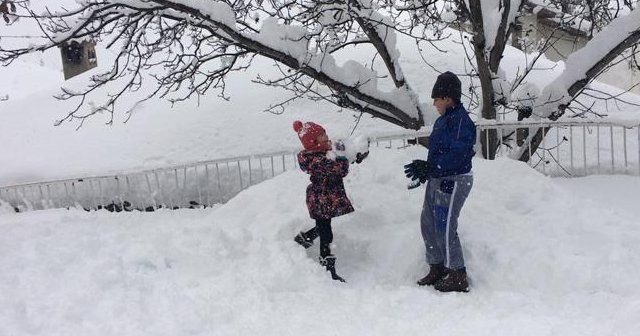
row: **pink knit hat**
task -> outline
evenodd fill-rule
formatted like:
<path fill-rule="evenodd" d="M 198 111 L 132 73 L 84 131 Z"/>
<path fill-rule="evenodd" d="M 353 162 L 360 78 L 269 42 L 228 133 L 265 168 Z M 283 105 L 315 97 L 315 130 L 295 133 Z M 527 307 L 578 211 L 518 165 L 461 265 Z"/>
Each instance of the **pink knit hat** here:
<path fill-rule="evenodd" d="M 318 124 L 311 122 L 307 122 L 303 123 L 297 119 L 293 124 L 293 130 L 297 133 L 300 140 L 304 148 L 308 150 L 315 150 L 320 149 L 320 147 L 316 140 L 320 136 L 327 133 L 324 128 Z"/>

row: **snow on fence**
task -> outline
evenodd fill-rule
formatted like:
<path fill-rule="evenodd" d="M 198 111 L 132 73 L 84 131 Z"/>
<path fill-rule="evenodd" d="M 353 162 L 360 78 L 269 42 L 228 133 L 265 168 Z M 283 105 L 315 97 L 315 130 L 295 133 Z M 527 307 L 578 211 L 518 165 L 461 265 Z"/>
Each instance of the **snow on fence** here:
<path fill-rule="evenodd" d="M 291 169 L 297 169 L 296 151 L 282 151 L 280 152 L 207 161 L 197 162 L 184 165 L 114 175 L 79 178 L 0 187 L 0 200 L 7 202 L 18 212 L 54 208 L 68 208 L 73 207 L 91 210 L 104 208 L 111 211 L 128 211 L 132 210 L 151 211 L 160 208 L 191 208 L 211 206 L 215 204 L 224 203 L 244 189 Z M 371 146 L 401 147 L 407 146 L 410 139 L 429 134 L 414 132 L 409 134 L 372 137 Z"/>
<path fill-rule="evenodd" d="M 530 146 L 524 149 L 530 155 L 529 165 L 548 176 L 564 176 L 569 177 L 596 174 L 619 174 L 640 175 L 640 120 L 610 120 L 586 121 L 577 120 L 563 121 L 519 122 L 478 123 L 478 137 L 484 129 L 496 129 L 500 142 L 498 155 L 508 155 L 512 150 L 513 143 L 525 138 L 530 134 L 534 134 L 539 128 L 549 128 L 547 135 L 543 140 L 538 149 L 533 154 Z M 478 148 L 480 143 L 478 138 L 477 144 Z"/>
<path fill-rule="evenodd" d="M 293 153 L 282 152 L 255 156 L 250 156 L 194 163 L 190 164 L 116 175 L 80 178 L 29 184 L 0 188 L 0 199 L 7 201 L 20 211 L 53 208 L 78 207 L 86 209 L 95 209 L 104 208 L 117 211 L 135 209 L 150 211 L 159 208 L 176 208 L 208 206 L 226 201 L 244 189 L 296 166 Z"/>
<path fill-rule="evenodd" d="M 200 162 L 183 165 L 115 175 L 70 179 L 0 187 L 0 200 L 7 202 L 17 211 L 75 207 L 90 210 L 104 208 L 111 211 L 135 210 L 150 211 L 160 208 L 190 208 L 203 207 L 226 202 L 242 190 L 291 169 L 298 169 L 294 151 L 283 151 L 272 153 Z M 595 122 L 563 121 L 559 122 L 513 123 L 478 123 L 478 135 L 485 129 L 495 129 L 500 139 L 512 139 L 502 141 L 497 155 L 508 155 L 511 150 L 509 146 L 527 131 L 531 134 L 541 127 L 551 127 L 542 144 L 531 157 L 529 164 L 536 169 L 550 176 L 582 176 L 592 174 L 625 174 L 640 175 L 640 121 L 601 121 Z M 417 139 L 429 136 L 427 132 L 414 132 L 395 135 L 372 137 L 371 147 L 402 148 L 417 142 L 425 144 Z M 477 141 L 477 148 L 480 153 L 480 141 Z"/>

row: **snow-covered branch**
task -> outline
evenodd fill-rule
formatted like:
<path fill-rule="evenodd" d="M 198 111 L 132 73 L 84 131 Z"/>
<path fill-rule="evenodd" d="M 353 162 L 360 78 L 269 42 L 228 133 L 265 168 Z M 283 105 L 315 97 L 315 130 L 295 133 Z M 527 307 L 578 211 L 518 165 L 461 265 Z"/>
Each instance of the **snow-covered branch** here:
<path fill-rule="evenodd" d="M 224 79 L 227 74 L 250 66 L 252 57 L 259 55 L 276 61 L 303 76 L 294 78 L 302 81 L 306 77 L 322 84 L 332 93 L 326 97 L 336 105 L 359 110 L 406 128 L 419 129 L 422 125 L 423 115 L 416 95 L 405 81 L 398 59 L 399 55 L 395 45 L 395 32 L 392 21 L 380 13 L 367 1 L 319 1 L 285 2 L 272 0 L 267 3 L 201 0 L 182 1 L 172 0 L 109 0 L 97 1 L 81 0 L 78 8 L 65 12 L 30 13 L 29 16 L 36 19 L 49 39 L 46 43 L 14 49 L 0 48 L 0 60 L 5 66 L 24 54 L 54 48 L 74 39 L 88 37 L 98 41 L 108 41 L 108 46 L 121 47 L 113 67 L 108 73 L 94 76 L 87 90 L 79 92 L 64 91 L 60 98 L 65 99 L 79 98 L 80 103 L 64 120 L 83 119 L 100 110 L 114 111 L 114 106 L 123 91 L 139 88 L 144 80 L 141 71 L 155 71 L 156 87 L 151 96 L 168 97 L 169 93 L 183 95 L 171 101 L 181 101 L 215 88 L 224 99 Z M 339 66 L 332 54 L 342 46 L 355 41 L 372 44 L 386 64 L 388 74 L 380 74 L 361 63 L 351 60 Z M 79 113 L 86 96 L 102 86 L 120 80 L 122 88 L 98 108 L 94 108 L 87 114 Z M 377 80 L 385 75 L 392 79 L 395 88 L 386 91 L 380 88 Z"/>
<path fill-rule="evenodd" d="M 640 9 L 637 9 L 627 15 L 616 19 L 604 29 L 593 37 L 583 48 L 571 54 L 567 60 L 565 69 L 561 75 L 544 88 L 536 104 L 535 116 L 546 117 L 555 120 L 562 116 L 566 108 L 572 100 L 616 58 L 640 40 Z"/>
<path fill-rule="evenodd" d="M 624 51 L 637 44 L 640 39 L 640 9 L 635 9 L 627 15 L 617 18 L 596 35 L 581 49 L 571 54 L 566 63 L 566 67 L 562 74 L 545 87 L 535 101 L 533 115 L 537 117 L 556 120 L 562 116 L 572 103 L 602 71 L 606 69 L 613 60 L 622 55 Z M 518 150 L 513 152 L 511 156 L 522 161 L 528 161 L 530 152 L 535 151 L 546 134 L 548 127 L 529 134 L 524 144 Z"/>
<path fill-rule="evenodd" d="M 638 42 L 640 21 L 636 0 L 621 3 L 613 1 L 583 4 L 573 1 L 549 0 L 403 0 L 392 2 L 385 0 L 114 0 L 77 0 L 77 6 L 63 11 L 46 11 L 40 14 L 28 10 L 14 13 L 18 17 L 35 19 L 43 32 L 45 42 L 34 45 L 29 41 L 15 48 L 0 45 L 0 62 L 6 65 L 26 54 L 59 47 L 70 41 L 90 39 L 114 52 L 113 66 L 104 73 L 94 75 L 85 90 L 64 90 L 58 98 L 74 100 L 77 105 L 59 121 L 72 120 L 81 123 L 95 113 L 127 113 L 134 107 L 116 106 L 127 91 L 147 92 L 141 99 L 162 98 L 174 103 L 214 92 L 222 99 L 229 99 L 225 91 L 226 80 L 231 73 L 246 70 L 260 57 L 275 60 L 279 74 L 274 77 L 258 76 L 254 82 L 283 89 L 288 95 L 265 109 L 280 114 L 292 101 L 303 98 L 330 102 L 342 108 L 349 108 L 406 128 L 417 129 L 423 126 L 424 107 L 402 69 L 403 60 L 396 43 L 399 36 L 411 38 L 416 42 L 416 51 L 435 72 L 453 70 L 468 78 L 472 110 L 483 119 L 493 120 L 515 110 L 520 118 L 529 115 L 545 118 L 557 118 L 566 111 L 587 108 L 568 105 L 585 90 L 587 84 L 611 64 L 613 59 Z M 506 48 L 512 41 L 525 5 L 527 10 L 558 21 L 552 30 L 585 29 L 598 33 L 588 45 L 568 59 L 565 72 L 545 88 L 530 84 L 526 77 L 535 67 L 539 57 L 523 62 L 524 70 L 509 74 L 501 64 Z M 431 62 L 421 53 L 424 49 L 441 50 L 436 41 L 458 35 L 465 52 L 457 56 L 468 61 L 463 68 Z M 500 143 L 497 134 L 491 130 L 480 136 L 484 157 L 493 158 Z M 102 101 L 91 98 L 105 92 L 107 87 L 111 93 Z M 555 39 L 551 38 L 538 46 L 551 49 Z M 365 50 L 366 60 L 356 59 L 364 55 L 353 50 Z M 139 90 L 150 83 L 154 88 Z"/>

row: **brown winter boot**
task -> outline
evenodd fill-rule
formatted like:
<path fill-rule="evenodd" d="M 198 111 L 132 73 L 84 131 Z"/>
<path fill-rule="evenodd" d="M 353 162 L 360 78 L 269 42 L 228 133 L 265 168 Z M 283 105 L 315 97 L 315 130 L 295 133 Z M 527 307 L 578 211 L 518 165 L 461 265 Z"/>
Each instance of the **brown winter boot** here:
<path fill-rule="evenodd" d="M 325 257 L 319 257 L 319 261 L 321 265 L 325 267 L 328 272 L 330 272 L 332 279 L 335 280 L 342 282 L 346 282 L 345 280 L 336 273 L 335 266 L 335 256 L 333 255 L 328 255 Z"/>
<path fill-rule="evenodd" d="M 469 288 L 467 279 L 466 270 L 465 268 L 453 271 L 449 271 L 447 276 L 435 283 L 434 288 L 441 292 L 468 292 Z"/>
<path fill-rule="evenodd" d="M 429 272 L 426 276 L 416 282 L 420 286 L 429 286 L 433 285 L 437 282 L 442 279 L 447 275 L 447 271 L 443 264 L 431 264 L 430 267 Z"/>

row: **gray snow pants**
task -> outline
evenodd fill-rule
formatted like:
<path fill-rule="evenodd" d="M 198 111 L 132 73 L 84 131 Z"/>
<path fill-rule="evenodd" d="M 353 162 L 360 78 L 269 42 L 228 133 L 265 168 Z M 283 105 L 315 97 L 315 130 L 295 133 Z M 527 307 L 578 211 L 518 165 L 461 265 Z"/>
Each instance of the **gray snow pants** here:
<path fill-rule="evenodd" d="M 439 178 L 434 178 L 428 181 L 421 217 L 421 231 L 426 250 L 426 259 L 429 264 L 443 264 L 447 269 L 458 270 L 465 267 L 461 245 L 457 232 L 459 214 L 471 190 L 473 183 L 473 176 L 469 174 L 450 176 Z"/>

